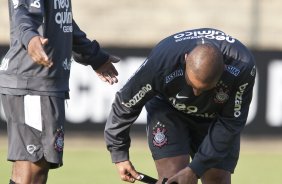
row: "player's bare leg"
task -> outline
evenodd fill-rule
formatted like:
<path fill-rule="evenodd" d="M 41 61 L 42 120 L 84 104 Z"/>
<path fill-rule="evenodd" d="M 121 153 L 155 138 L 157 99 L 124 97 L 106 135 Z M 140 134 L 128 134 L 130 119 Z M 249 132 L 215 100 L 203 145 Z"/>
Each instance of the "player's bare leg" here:
<path fill-rule="evenodd" d="M 12 175 L 11 179 L 16 183 L 21 183 L 25 184 L 27 183 L 31 183 L 31 177 L 30 166 L 30 162 L 28 161 L 16 161 L 13 163 L 12 170 Z"/>
<path fill-rule="evenodd" d="M 181 155 L 183 156 L 179 156 L 166 158 L 155 160 L 155 163 L 158 174 L 158 183 L 156 184 L 161 184 L 164 178 L 168 178 L 174 175 L 186 167 L 189 163 L 189 156 L 187 155 Z"/>
<path fill-rule="evenodd" d="M 35 163 L 33 163 L 31 164 L 31 168 L 33 175 L 33 182 L 34 184 L 41 183 L 39 184 L 43 183 L 42 184 L 47 182 L 48 174 L 50 166 L 50 165 L 45 159 L 41 159 L 41 160 Z"/>
<path fill-rule="evenodd" d="M 45 184 L 47 180 L 48 176 L 49 166 L 50 168 L 48 161 L 47 163 L 45 159 L 41 159 L 41 160 L 35 163 L 33 163 L 29 161 L 16 161 L 13 163 L 12 174 L 12 179 L 15 183 L 26 184 Z"/>
<path fill-rule="evenodd" d="M 212 168 L 205 172 L 201 179 L 202 183 L 203 184 L 231 184 L 231 173 L 227 171 L 219 169 Z"/>

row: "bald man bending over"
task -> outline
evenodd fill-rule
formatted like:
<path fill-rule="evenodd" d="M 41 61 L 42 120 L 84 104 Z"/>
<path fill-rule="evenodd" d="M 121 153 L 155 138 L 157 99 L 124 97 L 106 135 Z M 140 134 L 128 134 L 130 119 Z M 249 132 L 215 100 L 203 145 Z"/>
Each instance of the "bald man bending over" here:
<path fill-rule="evenodd" d="M 129 158 L 130 136 L 130 127 L 139 115 L 144 105 L 147 111 L 147 130 L 148 142 L 158 173 L 158 184 L 161 184 L 164 178 L 168 178 L 167 184 L 177 183 L 182 184 L 196 184 L 200 178 L 203 184 L 231 184 L 231 175 L 234 171 L 239 157 L 240 141 L 240 134 L 245 125 L 251 101 L 256 72 L 254 58 L 248 49 L 236 39 L 219 30 L 208 28 L 189 30 L 175 34 L 164 39 L 154 48 L 146 60 L 129 80 L 122 89 L 118 91 L 105 127 L 105 140 L 113 162 L 117 167 L 121 179 L 128 182 L 133 182 L 139 179 L 138 169 L 135 169 Z"/>

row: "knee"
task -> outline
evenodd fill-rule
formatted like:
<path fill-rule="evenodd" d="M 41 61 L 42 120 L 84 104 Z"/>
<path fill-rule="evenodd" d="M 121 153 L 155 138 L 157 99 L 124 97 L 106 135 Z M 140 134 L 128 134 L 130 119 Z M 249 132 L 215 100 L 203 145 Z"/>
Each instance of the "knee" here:
<path fill-rule="evenodd" d="M 168 178 L 174 175 L 181 170 L 187 166 L 189 162 L 189 157 L 187 156 L 175 156 L 177 157 L 162 158 L 164 159 L 157 160 L 155 161 L 159 177 L 159 179 L 166 178 Z"/>
<path fill-rule="evenodd" d="M 230 172 L 218 169 L 210 169 L 203 175 L 201 179 L 203 184 L 231 184 L 231 174 Z"/>
<path fill-rule="evenodd" d="M 49 169 L 45 168 L 41 168 L 39 169 L 34 172 L 31 181 L 32 179 L 32 183 L 37 184 L 37 183 L 44 184 L 47 182 L 48 177 L 48 173 Z"/>
<path fill-rule="evenodd" d="M 48 172 L 49 172 L 50 164 L 44 159 L 42 159 L 37 162 L 33 164 L 32 165 L 32 169 L 30 169 L 34 172 L 32 172 L 34 176 L 32 177 L 37 178 L 47 178 Z"/>

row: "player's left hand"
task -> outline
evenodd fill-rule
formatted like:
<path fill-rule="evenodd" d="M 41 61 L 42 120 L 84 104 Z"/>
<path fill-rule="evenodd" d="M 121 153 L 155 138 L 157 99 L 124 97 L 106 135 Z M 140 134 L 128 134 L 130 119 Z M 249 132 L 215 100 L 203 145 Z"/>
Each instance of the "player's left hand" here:
<path fill-rule="evenodd" d="M 167 180 L 166 184 L 171 184 L 175 183 L 180 184 L 197 184 L 198 179 L 196 175 L 191 168 L 187 167 L 183 169 L 173 176 Z"/>
<path fill-rule="evenodd" d="M 113 64 L 114 63 L 116 63 L 120 61 L 120 58 L 114 56 L 110 56 L 107 62 L 105 63 L 96 70 L 95 71 L 100 79 L 105 82 L 107 82 L 112 85 L 113 84 L 118 82 L 117 75 L 118 77 L 118 73 L 116 69 Z"/>

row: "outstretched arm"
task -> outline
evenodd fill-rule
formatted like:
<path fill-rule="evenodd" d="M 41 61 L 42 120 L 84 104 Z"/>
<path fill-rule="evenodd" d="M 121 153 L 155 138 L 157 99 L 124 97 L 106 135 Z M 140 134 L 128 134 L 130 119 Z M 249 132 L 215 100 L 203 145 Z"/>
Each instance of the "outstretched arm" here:
<path fill-rule="evenodd" d="M 92 41 L 88 39 L 85 33 L 81 30 L 80 29 L 74 20 L 73 21 L 73 57 L 75 61 L 82 64 L 91 66 L 101 80 L 110 84 L 113 84 L 119 81 L 117 79 L 118 73 L 113 64 L 119 62 L 119 58 L 108 54 L 102 49 L 100 47 L 99 43 L 95 40 Z"/>

